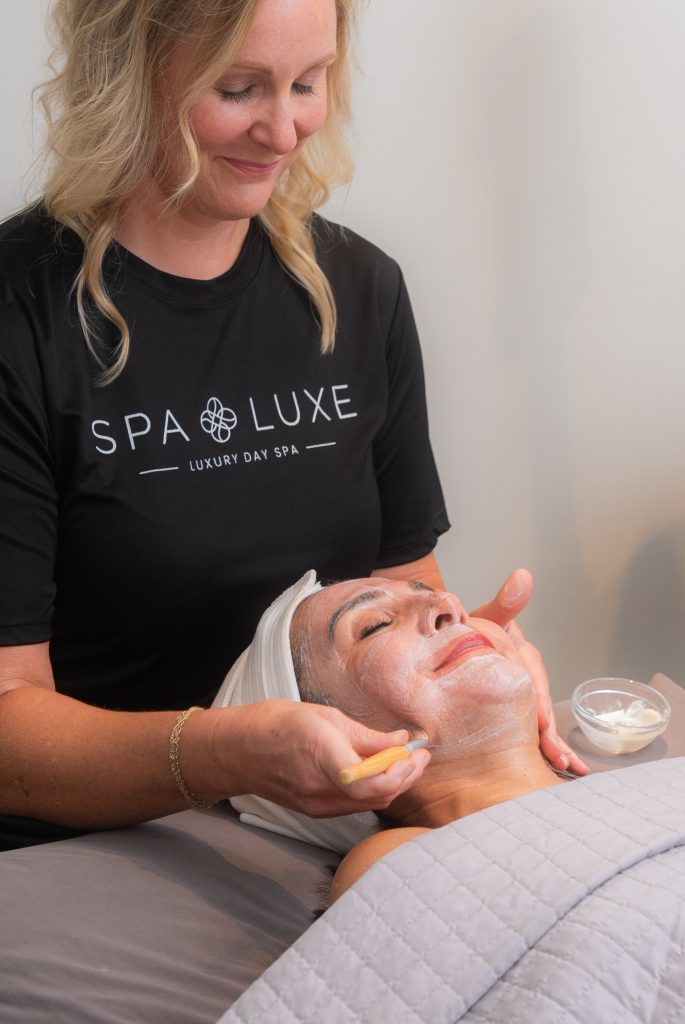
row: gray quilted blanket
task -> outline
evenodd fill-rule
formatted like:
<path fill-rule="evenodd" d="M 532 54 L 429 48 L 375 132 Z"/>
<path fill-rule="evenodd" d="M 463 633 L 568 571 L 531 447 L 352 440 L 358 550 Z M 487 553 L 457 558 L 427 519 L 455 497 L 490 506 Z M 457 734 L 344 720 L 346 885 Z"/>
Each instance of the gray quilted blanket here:
<path fill-rule="evenodd" d="M 513 800 L 424 835 L 387 855 L 297 940 L 222 1016 L 219 1024 L 304 1024 L 496 1022 L 500 1024 L 685 1024 L 685 757 L 599 774 Z"/>

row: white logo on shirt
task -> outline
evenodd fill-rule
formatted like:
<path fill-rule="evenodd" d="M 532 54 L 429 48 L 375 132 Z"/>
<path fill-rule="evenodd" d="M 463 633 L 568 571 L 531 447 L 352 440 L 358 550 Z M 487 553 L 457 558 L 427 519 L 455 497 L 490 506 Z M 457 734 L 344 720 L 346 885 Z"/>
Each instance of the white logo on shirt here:
<path fill-rule="evenodd" d="M 244 396 L 248 409 L 240 408 L 240 433 L 246 434 L 242 443 L 249 443 L 249 433 L 290 429 L 313 423 L 320 427 L 357 417 L 347 384 L 335 384 L 297 392 L 292 389 L 288 398 L 275 393 L 270 397 L 261 394 L 258 403 L 252 395 Z M 163 461 L 178 459 L 178 440 L 190 445 L 192 429 L 186 420 L 184 426 L 171 409 L 166 408 L 163 419 L 155 419 L 143 411 L 128 412 L 122 417 L 123 429 L 131 451 L 138 453 L 148 462 L 161 439 L 161 448 L 170 451 Z M 211 396 L 195 422 L 220 445 L 228 442 L 238 427 L 239 415 L 215 396 Z M 106 456 L 115 455 L 122 443 L 120 429 L 108 419 L 94 419 L 91 424 L 91 433 L 96 440 L 95 451 Z M 339 442 L 318 432 L 304 444 L 304 450 L 334 448 Z M 149 465 L 138 472 L 142 475 L 179 470 L 179 465 Z M 272 450 L 278 459 L 286 454 L 300 455 L 296 445 L 283 445 Z M 246 450 L 243 454 L 245 463 L 262 462 L 261 449 Z M 204 456 L 189 465 L 192 471 L 218 464 Z M 217 458 L 222 466 L 234 464 L 237 455 L 231 453 Z M 306 440 L 300 435 L 297 442 Z"/>
<path fill-rule="evenodd" d="M 211 435 L 214 440 L 219 443 L 225 443 L 230 439 L 232 431 L 237 426 L 237 416 L 233 410 L 223 405 L 218 398 L 213 397 L 208 400 L 207 406 L 200 418 L 202 429 Z"/>

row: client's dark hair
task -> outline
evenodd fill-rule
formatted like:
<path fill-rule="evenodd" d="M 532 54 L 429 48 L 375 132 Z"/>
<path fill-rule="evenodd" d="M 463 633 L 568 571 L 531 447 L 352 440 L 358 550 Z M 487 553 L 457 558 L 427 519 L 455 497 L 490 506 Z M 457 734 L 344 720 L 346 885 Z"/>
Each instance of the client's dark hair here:
<path fill-rule="evenodd" d="M 301 610 L 309 600 L 316 596 L 315 592 L 307 596 L 297 607 L 292 617 L 290 631 L 290 647 L 295 677 L 300 697 L 303 702 L 316 704 L 325 706 L 338 707 L 337 703 L 320 690 L 312 687 L 306 679 L 306 671 L 308 661 L 304 642 L 294 629 L 297 620 Z"/>

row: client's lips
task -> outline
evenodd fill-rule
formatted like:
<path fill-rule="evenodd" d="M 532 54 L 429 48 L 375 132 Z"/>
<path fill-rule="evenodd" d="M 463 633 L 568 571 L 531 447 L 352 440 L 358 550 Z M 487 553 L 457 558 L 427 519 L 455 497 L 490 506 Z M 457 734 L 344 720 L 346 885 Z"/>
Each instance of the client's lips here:
<path fill-rule="evenodd" d="M 446 655 L 433 671 L 439 672 L 447 668 L 451 667 L 454 663 L 465 655 L 480 650 L 495 650 L 494 644 L 486 637 L 482 634 L 473 632 L 464 636 L 455 644 L 449 648 Z"/>

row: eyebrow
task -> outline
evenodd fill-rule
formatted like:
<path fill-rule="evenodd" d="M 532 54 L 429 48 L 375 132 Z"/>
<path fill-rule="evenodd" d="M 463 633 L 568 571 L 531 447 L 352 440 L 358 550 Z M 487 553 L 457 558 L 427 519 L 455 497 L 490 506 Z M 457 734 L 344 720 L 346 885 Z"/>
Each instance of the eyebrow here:
<path fill-rule="evenodd" d="M 360 605 L 374 600 L 382 595 L 383 591 L 379 589 L 374 589 L 363 592 L 342 605 L 337 609 L 332 614 L 328 624 L 328 635 L 331 642 L 334 640 L 334 633 L 337 622 L 344 614 Z M 419 580 L 408 580 L 407 583 L 412 590 L 434 592 L 434 588 L 431 587 Z"/>
<path fill-rule="evenodd" d="M 349 611 L 362 604 L 367 603 L 379 597 L 383 592 L 379 589 L 365 591 L 346 602 L 335 610 L 331 616 L 328 625 L 328 635 L 331 642 L 334 640 L 334 633 L 336 625 L 340 618 Z"/>
<path fill-rule="evenodd" d="M 228 69 L 227 74 L 236 71 L 249 71 L 269 76 L 273 74 L 273 68 L 259 63 L 243 62 L 245 63 L 235 63 Z M 338 56 L 337 52 L 333 52 L 316 61 L 302 73 L 306 73 L 320 67 L 329 66 L 334 63 Z"/>

